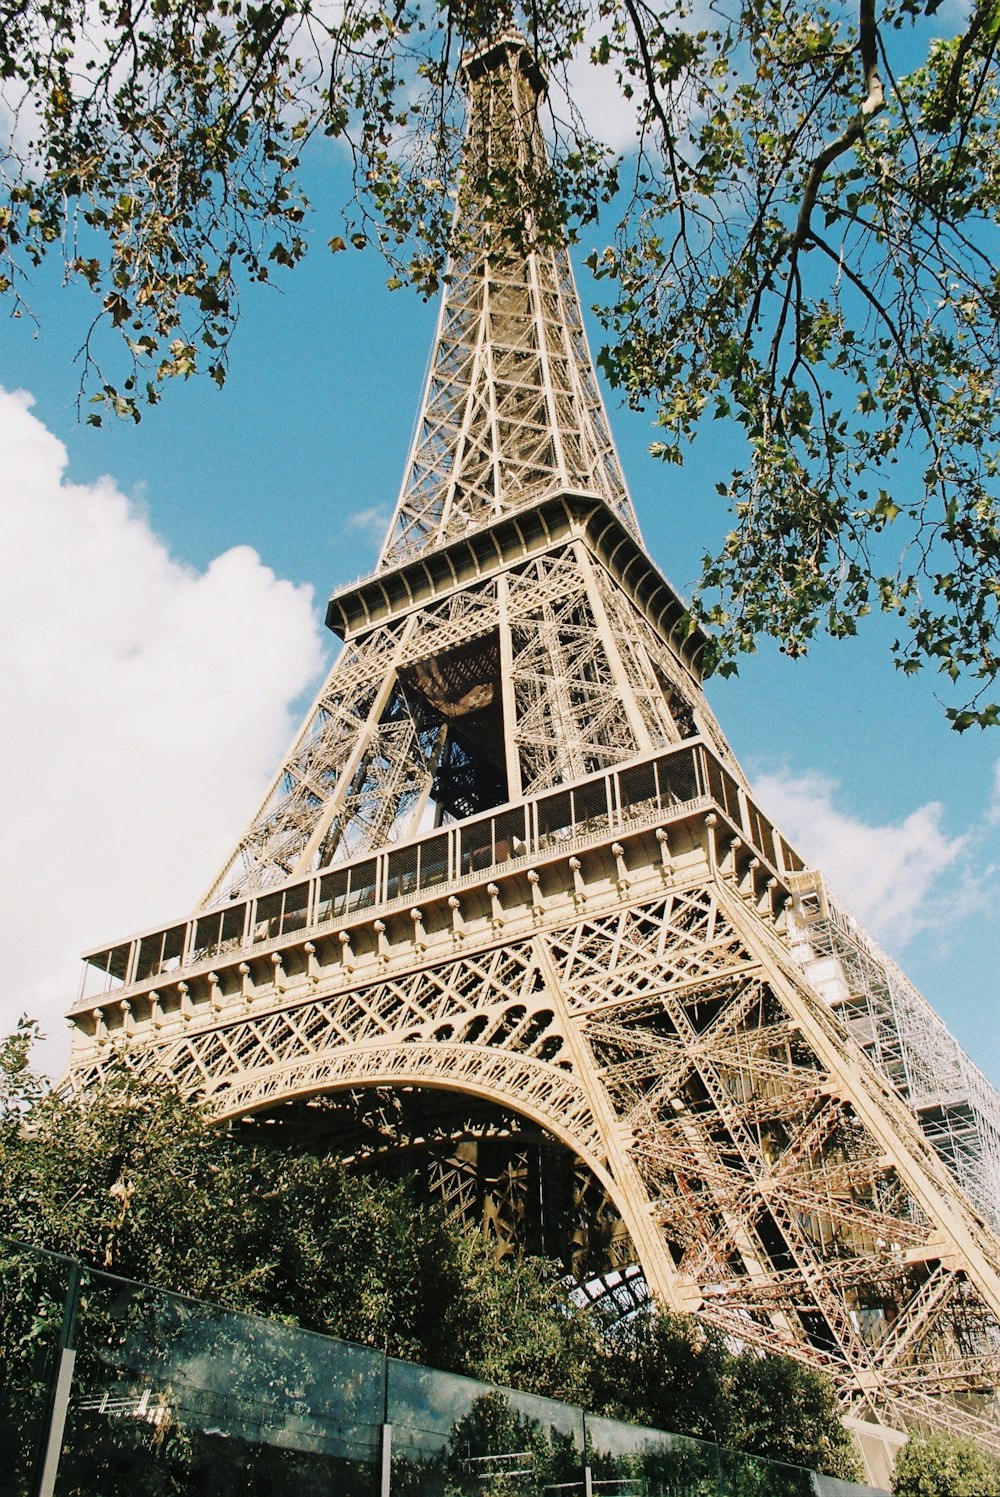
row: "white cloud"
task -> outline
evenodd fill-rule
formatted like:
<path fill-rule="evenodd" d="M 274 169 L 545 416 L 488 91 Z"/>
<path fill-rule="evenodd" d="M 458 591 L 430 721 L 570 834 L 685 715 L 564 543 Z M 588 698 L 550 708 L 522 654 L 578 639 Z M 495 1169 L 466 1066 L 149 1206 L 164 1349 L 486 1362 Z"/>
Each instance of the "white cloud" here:
<path fill-rule="evenodd" d="M 80 950 L 183 913 L 194 905 L 250 816 L 291 733 L 290 705 L 321 666 L 321 651 L 309 590 L 276 578 L 249 546 L 235 546 L 199 572 L 173 559 L 138 508 L 107 477 L 85 486 L 66 480 L 66 448 L 30 411 L 31 396 L 0 390 L 0 689 L 4 723 L 0 752 L 4 836 L 0 862 L 0 929 L 4 934 L 4 980 L 0 995 L 0 1031 L 9 1030 L 22 1010 L 39 1018 L 52 1038 L 43 1060 L 58 1069 L 67 1054 L 62 1012 L 76 998 Z"/>
<path fill-rule="evenodd" d="M 987 814 L 987 819 L 990 825 L 1000 824 L 1000 759 L 994 767 L 994 778 L 992 799 Z"/>
<path fill-rule="evenodd" d="M 878 939 L 895 951 L 942 914 L 940 899 L 929 898 L 947 871 L 954 871 L 968 844 L 967 836 L 948 836 L 942 828 L 943 807 L 934 801 L 916 809 L 899 823 L 873 826 L 839 808 L 837 782 L 816 773 L 778 774 L 759 777 L 754 787 L 760 801 L 807 862 L 821 869 L 829 882 Z"/>
<path fill-rule="evenodd" d="M 615 54 L 606 65 L 591 61 L 592 52 L 612 29 L 607 20 L 596 16 L 589 20 L 582 40 L 568 64 L 564 79 L 557 73 L 549 80 L 554 113 L 564 115 L 570 102 L 591 134 L 613 151 L 627 156 L 637 148 L 639 132 L 639 105 L 644 91 L 641 83 L 627 78 L 620 82 L 617 75 L 621 60 Z M 674 32 L 698 33 L 718 29 L 718 17 L 707 0 L 694 0 L 683 13 L 677 8 L 661 17 Z M 682 94 L 671 102 L 675 126 L 682 139 L 695 110 L 694 101 Z M 631 99 L 622 92 L 625 81 L 630 81 L 635 91 Z M 655 155 L 657 143 L 651 139 L 646 142 L 647 149 Z M 668 104 L 667 96 L 661 93 L 661 103 Z"/>
<path fill-rule="evenodd" d="M 604 27 L 592 24 L 585 39 L 567 67 L 565 84 L 556 76 L 551 81 L 554 108 L 561 114 L 567 110 L 566 95 L 592 135 L 614 151 L 627 154 L 636 148 L 638 119 L 636 103 L 624 97 L 613 64 L 599 65 L 590 60 L 591 48 L 598 43 Z"/>
<path fill-rule="evenodd" d="M 385 537 L 393 513 L 391 509 L 383 505 L 375 505 L 350 513 L 346 518 L 346 527 L 350 530 L 362 533 L 367 537 L 381 543 Z"/>

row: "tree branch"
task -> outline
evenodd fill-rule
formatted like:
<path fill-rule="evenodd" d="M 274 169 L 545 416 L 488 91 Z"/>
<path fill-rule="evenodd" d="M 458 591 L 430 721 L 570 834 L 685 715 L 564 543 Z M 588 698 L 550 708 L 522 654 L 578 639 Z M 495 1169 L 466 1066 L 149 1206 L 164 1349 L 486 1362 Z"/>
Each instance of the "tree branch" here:
<path fill-rule="evenodd" d="M 671 176 L 677 195 L 677 208 L 682 225 L 685 217 L 684 195 L 682 191 L 676 153 L 673 127 L 667 116 L 659 97 L 654 69 L 648 46 L 645 32 L 634 0 L 625 0 L 625 7 L 634 27 L 636 39 L 642 62 L 648 97 L 663 132 L 663 142 L 669 163 Z"/>
<path fill-rule="evenodd" d="M 839 137 L 829 143 L 814 159 L 804 186 L 802 200 L 794 234 L 794 244 L 801 245 L 810 233 L 811 220 L 821 184 L 827 170 L 835 159 L 853 147 L 863 134 L 871 118 L 885 107 L 884 91 L 878 71 L 878 34 L 875 16 L 875 0 L 859 0 L 859 48 L 862 67 L 865 96 L 860 108 Z"/>
<path fill-rule="evenodd" d="M 977 40 L 989 21 L 996 15 L 997 0 L 983 0 L 977 7 L 966 31 L 959 41 L 945 86 L 940 118 L 945 125 L 952 123 L 958 102 L 958 94 L 963 66 Z"/>

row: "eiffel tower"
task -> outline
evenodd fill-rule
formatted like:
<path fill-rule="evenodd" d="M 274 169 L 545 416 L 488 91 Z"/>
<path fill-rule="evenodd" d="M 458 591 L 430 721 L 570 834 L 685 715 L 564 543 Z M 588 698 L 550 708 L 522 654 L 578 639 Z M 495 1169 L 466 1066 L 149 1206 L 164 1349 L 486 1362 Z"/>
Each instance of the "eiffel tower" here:
<path fill-rule="evenodd" d="M 567 250 L 532 220 L 548 161 L 537 117 L 545 79 L 525 39 L 510 29 L 462 60 L 470 118 L 455 242 L 423 406 L 394 519 L 375 574 L 333 595 L 326 620 L 345 645 L 261 809 L 192 916 L 88 954 L 74 1023 L 71 1084 L 84 1089 L 123 1066 L 195 1093 L 214 1117 L 280 1146 L 333 1148 L 355 1168 L 414 1172 L 429 1193 L 480 1226 L 499 1254 L 540 1250 L 620 1309 L 650 1293 L 670 1309 L 694 1312 L 740 1343 L 827 1371 L 868 1454 L 880 1429 L 948 1428 L 1000 1449 L 995 1391 L 1000 1370 L 999 1099 L 926 1004 L 765 817 L 708 708 L 698 674 L 704 639 L 643 547 L 592 369 Z"/>

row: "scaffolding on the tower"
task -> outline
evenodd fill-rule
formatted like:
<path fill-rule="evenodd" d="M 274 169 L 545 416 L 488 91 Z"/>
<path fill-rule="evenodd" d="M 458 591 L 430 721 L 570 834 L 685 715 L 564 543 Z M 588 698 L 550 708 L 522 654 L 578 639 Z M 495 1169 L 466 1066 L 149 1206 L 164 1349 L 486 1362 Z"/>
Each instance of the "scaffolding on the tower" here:
<path fill-rule="evenodd" d="M 978 1209 L 995 1226 L 1000 1226 L 1000 1095 L 965 1052 L 929 1003 L 815 871 L 797 874 L 791 949 L 812 983 L 839 1016 L 851 1036 L 863 1048 L 915 1114 L 925 1134 Z"/>

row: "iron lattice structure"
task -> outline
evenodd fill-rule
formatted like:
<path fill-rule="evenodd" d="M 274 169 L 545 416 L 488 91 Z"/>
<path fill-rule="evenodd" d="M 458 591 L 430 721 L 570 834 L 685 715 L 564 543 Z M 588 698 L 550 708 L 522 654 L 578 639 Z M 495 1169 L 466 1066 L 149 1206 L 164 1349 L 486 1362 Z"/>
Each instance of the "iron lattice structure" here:
<path fill-rule="evenodd" d="M 650 1291 L 669 1307 L 696 1312 L 742 1344 L 787 1353 L 830 1374 L 856 1427 L 942 1425 L 999 1448 L 994 1392 L 1000 1367 L 997 1097 L 902 976 L 829 896 L 757 806 L 701 694 L 698 633 L 641 546 L 587 353 L 567 256 L 523 216 L 504 222 L 468 184 L 460 198 L 459 253 L 448 284 L 424 407 L 395 519 L 376 573 L 332 597 L 327 620 L 346 643 L 261 811 L 193 917 L 88 954 L 88 985 L 74 1009 L 73 1085 L 87 1088 L 118 1067 L 170 1078 L 231 1124 L 287 1147 L 333 1147 L 356 1167 L 416 1170 L 429 1190 L 482 1227 L 501 1253 L 534 1248 L 559 1257 L 591 1295 L 605 1287 L 620 1307 Z M 542 79 L 525 42 L 511 33 L 468 60 L 470 183 L 501 167 L 529 186 L 546 168 L 536 115 Z"/>

